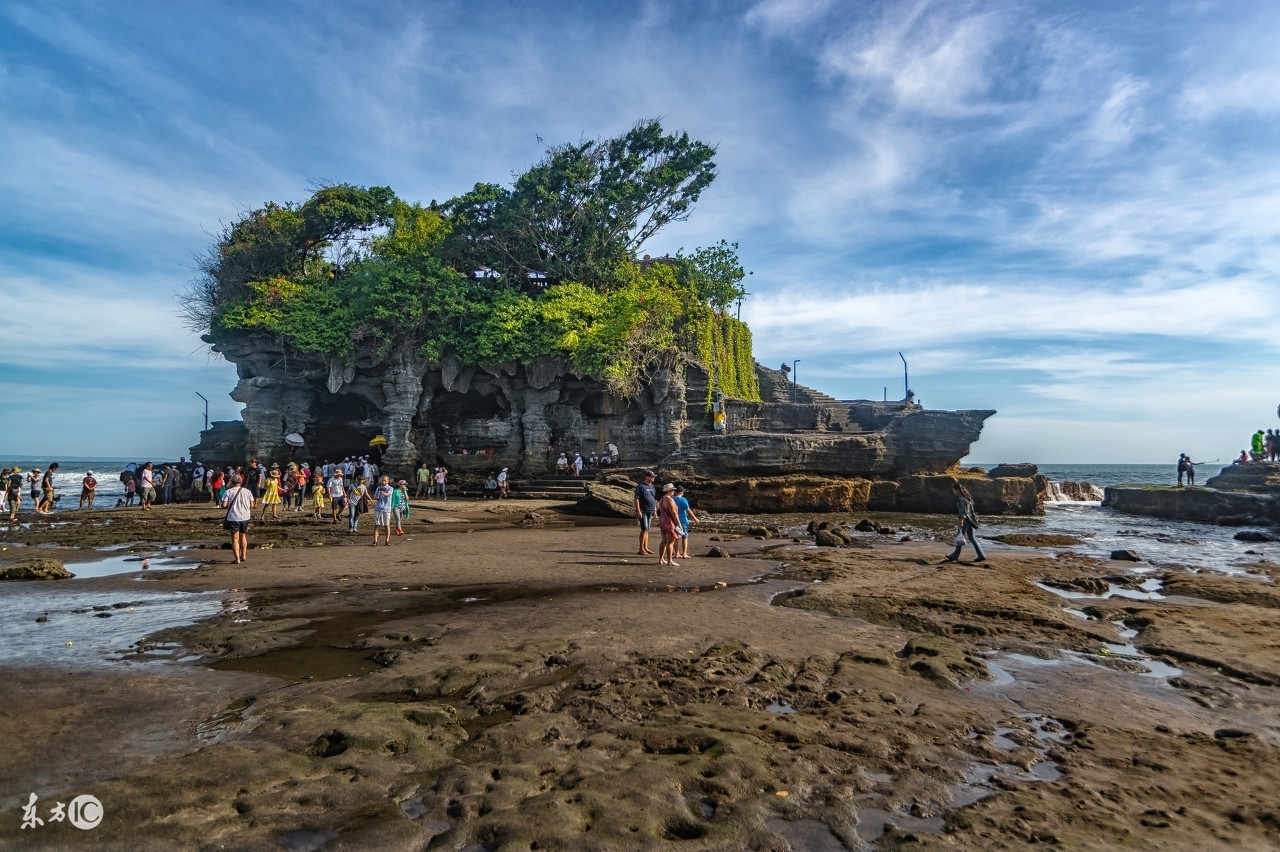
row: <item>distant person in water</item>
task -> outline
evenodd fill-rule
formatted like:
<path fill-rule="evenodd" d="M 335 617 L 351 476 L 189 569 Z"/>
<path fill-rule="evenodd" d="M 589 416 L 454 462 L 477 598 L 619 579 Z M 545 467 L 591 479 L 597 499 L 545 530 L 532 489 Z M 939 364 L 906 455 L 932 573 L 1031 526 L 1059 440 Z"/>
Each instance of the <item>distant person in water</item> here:
<path fill-rule="evenodd" d="M 985 554 L 976 540 L 974 532 L 979 525 L 971 493 L 961 484 L 957 482 L 951 487 L 957 499 L 958 524 L 954 551 L 944 558 L 948 561 L 958 561 L 965 541 L 971 543 L 976 553 L 975 562 L 981 562 L 986 560 Z"/>
<path fill-rule="evenodd" d="M 94 497 L 98 482 L 94 475 L 93 471 L 90 470 L 82 480 L 82 491 L 78 508 L 83 509 L 87 507 L 93 509 Z"/>

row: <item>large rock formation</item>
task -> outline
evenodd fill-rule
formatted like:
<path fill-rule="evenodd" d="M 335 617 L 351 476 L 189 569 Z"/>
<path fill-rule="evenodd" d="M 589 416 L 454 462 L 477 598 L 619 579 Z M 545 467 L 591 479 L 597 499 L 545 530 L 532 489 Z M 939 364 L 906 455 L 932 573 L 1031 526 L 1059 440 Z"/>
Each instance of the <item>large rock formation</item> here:
<path fill-rule="evenodd" d="M 323 460 L 368 453 L 372 438 L 385 438 L 382 467 L 399 474 L 442 456 L 461 478 L 506 466 L 525 476 L 543 473 L 555 464 L 546 449 L 602 453 L 612 441 L 627 466 L 658 466 L 693 483 L 721 482 L 713 492 L 739 501 L 739 511 L 777 511 L 780 496 L 784 507 L 803 511 L 885 509 L 912 511 L 952 511 L 951 474 L 994 411 L 928 411 L 911 402 L 840 401 L 787 381 L 782 373 L 757 365 L 761 401 L 723 400 L 727 430 L 713 431 L 706 370 L 682 359 L 652 372 L 642 392 L 634 399 L 615 398 L 600 379 L 576 374 L 555 358 L 541 357 L 528 364 L 463 365 L 450 356 L 434 364 L 407 350 L 386 354 L 362 347 L 352 360 L 297 355 L 271 335 L 246 332 L 212 347 L 237 366 L 239 381 L 231 396 L 245 405 L 242 422 L 217 422 L 191 450 L 193 457 L 209 464 L 242 463 L 246 458 Z M 973 489 L 982 512 L 1037 513 L 1043 482 L 1032 470 L 1003 478 L 977 478 Z M 283 440 L 290 432 L 301 435 L 306 445 L 295 450 Z"/>
<path fill-rule="evenodd" d="M 1124 513 L 1233 526 L 1280 524 L 1280 463 L 1257 462 L 1224 467 L 1219 474 L 1207 480 L 1206 487 L 1107 487 L 1102 505 Z"/>

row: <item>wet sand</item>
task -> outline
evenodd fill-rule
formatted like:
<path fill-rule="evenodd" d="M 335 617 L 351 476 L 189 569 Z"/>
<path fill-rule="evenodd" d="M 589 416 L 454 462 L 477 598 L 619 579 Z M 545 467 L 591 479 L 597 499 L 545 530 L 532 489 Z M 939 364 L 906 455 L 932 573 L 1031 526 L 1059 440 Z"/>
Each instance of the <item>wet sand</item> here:
<path fill-rule="evenodd" d="M 695 532 L 693 553 L 717 543 L 736 558 L 690 558 L 674 569 L 635 554 L 634 527 L 560 516 L 544 505 L 416 504 L 408 533 L 386 548 L 296 515 L 253 528 L 248 565 L 232 566 L 228 550 L 191 550 L 201 567 L 74 581 L 129 597 L 140 588 L 225 592 L 223 610 L 209 620 L 139 638 L 117 660 L 69 672 L 32 622 L 32 659 L 7 665 L 0 724 L 8 755 L 0 765 L 0 846 L 6 848 L 449 849 L 1021 849 L 1033 844 L 1076 849 L 1280 848 L 1280 601 L 1268 576 L 1227 577 L 1167 569 L 1139 578 L 1115 563 L 1029 550 L 998 552 L 985 564 L 940 564 L 945 544 L 862 535 L 850 550 Z M 6 544 L 220 543 L 219 514 L 208 507 L 180 507 L 89 515 L 82 526 L 14 531 Z M 92 793 L 107 813 L 100 826 L 83 832 L 63 822 L 21 830 L 21 807 L 35 791 L 43 819 L 52 803 Z M 0 554 L 49 553 L 68 562 L 102 553 L 27 547 Z M 531 509 L 543 517 L 540 527 L 519 525 Z"/>

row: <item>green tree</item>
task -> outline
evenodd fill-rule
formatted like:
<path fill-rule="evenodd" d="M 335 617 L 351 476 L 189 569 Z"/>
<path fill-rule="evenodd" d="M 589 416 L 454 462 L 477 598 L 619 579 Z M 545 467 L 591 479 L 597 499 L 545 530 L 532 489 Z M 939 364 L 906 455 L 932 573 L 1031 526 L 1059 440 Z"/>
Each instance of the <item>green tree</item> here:
<path fill-rule="evenodd" d="M 465 275 L 482 268 L 492 270 L 510 283 L 531 290 L 563 281 L 577 281 L 604 288 L 616 286 L 618 265 L 634 257 L 638 249 L 665 225 L 687 218 L 695 202 L 715 178 L 714 148 L 682 134 L 664 134 L 659 121 L 646 119 L 619 137 L 554 147 L 543 160 L 516 178 L 512 190 L 492 184 L 477 184 L 472 191 L 445 204 L 453 228 L 444 248 L 444 257 Z"/>

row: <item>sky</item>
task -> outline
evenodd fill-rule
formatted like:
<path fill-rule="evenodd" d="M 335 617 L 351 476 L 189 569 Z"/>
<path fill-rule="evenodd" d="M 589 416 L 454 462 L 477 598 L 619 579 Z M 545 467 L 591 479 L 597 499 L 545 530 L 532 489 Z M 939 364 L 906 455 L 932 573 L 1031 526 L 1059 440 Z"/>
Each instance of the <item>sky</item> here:
<path fill-rule="evenodd" d="M 178 319 L 178 296 L 221 225 L 268 201 L 302 201 L 320 181 L 390 186 L 408 201 L 446 200 L 480 181 L 505 183 L 540 159 L 547 145 L 616 135 L 649 116 L 717 147 L 718 176 L 687 220 L 661 231 L 642 251 L 656 255 L 728 240 L 739 244 L 750 293 L 741 306 L 762 364 L 796 363 L 800 382 L 842 399 L 903 396 L 902 352 L 918 399 L 928 408 L 995 409 L 971 460 L 1146 464 L 1234 457 L 1255 429 L 1275 428 L 1280 391 L 1280 4 L 1269 2 L 894 2 L 819 0 L 588 2 L 528 0 L 127 4 L 0 2 L 0 455 L 178 456 L 198 440 L 208 396 L 210 420 L 237 419 L 234 371 Z"/>

